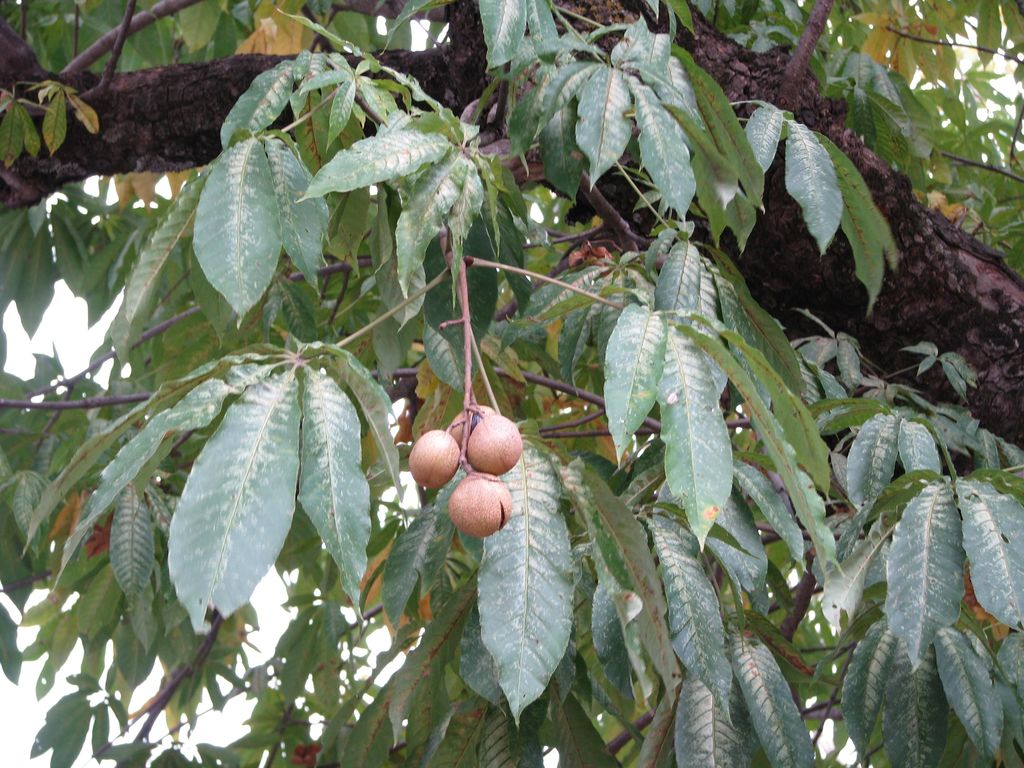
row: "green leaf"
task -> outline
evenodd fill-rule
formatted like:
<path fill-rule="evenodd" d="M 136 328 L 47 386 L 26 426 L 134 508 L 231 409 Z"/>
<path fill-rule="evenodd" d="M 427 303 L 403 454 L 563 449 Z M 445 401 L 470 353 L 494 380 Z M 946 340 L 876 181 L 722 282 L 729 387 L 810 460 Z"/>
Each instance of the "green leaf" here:
<path fill-rule="evenodd" d="M 787 191 L 800 204 L 808 230 L 815 239 L 821 252 L 825 252 L 840 224 L 843 210 L 843 199 L 832 161 L 815 134 L 803 125 L 788 119 L 787 127 L 785 182 Z"/>
<path fill-rule="evenodd" d="M 124 298 L 120 312 L 124 317 L 129 329 L 133 328 L 142 315 L 148 312 L 163 269 L 168 262 L 177 245 L 190 234 L 205 179 L 201 177 L 186 184 L 156 228 L 140 249 L 138 260 L 126 284 Z"/>
<path fill-rule="evenodd" d="M 710 690 L 695 676 L 687 675 L 680 688 L 675 721 L 675 755 L 679 768 L 743 768 L 750 765 L 751 758 L 759 745 L 738 686 L 732 685 L 729 709 L 725 709 L 718 703 Z"/>
<path fill-rule="evenodd" d="M 687 241 L 674 243 L 666 255 L 664 263 L 658 275 L 655 291 L 655 308 L 660 311 L 681 313 L 702 312 L 702 290 L 705 281 L 712 283 L 712 277 L 704 267 L 699 251 L 693 244 Z M 714 312 L 710 317 L 717 317 Z"/>
<path fill-rule="evenodd" d="M 318 171 L 305 193 L 306 197 L 319 197 L 331 192 L 345 192 L 396 179 L 409 176 L 426 164 L 438 162 L 451 150 L 451 144 L 442 135 L 420 132 L 409 127 L 393 130 L 358 141 L 346 149 L 339 152 Z"/>
<path fill-rule="evenodd" d="M 830 472 L 828 459 L 829 449 L 820 436 L 815 420 L 798 395 L 788 385 L 760 351 L 743 340 L 739 334 L 731 331 L 723 331 L 720 335 L 734 347 L 741 351 L 751 371 L 770 396 L 772 403 L 772 411 L 783 431 L 787 441 L 794 450 L 798 461 L 809 473 L 819 488 L 829 488 Z"/>
<path fill-rule="evenodd" d="M 886 752 L 892 765 L 902 768 L 932 768 L 937 765 L 946 742 L 948 708 L 937 671 L 934 649 L 929 649 L 915 670 L 902 644 L 898 643 L 889 671 L 883 714 L 883 739 Z"/>
<path fill-rule="evenodd" d="M 751 465 L 736 460 L 733 465 L 733 477 L 737 485 L 754 503 L 774 530 L 786 544 L 794 560 L 801 561 L 804 556 L 804 543 L 802 531 L 796 521 L 767 477 Z"/>
<path fill-rule="evenodd" d="M 906 420 L 902 420 L 900 426 L 900 432 L 898 440 L 898 452 L 900 461 L 906 472 L 926 470 L 941 474 L 942 468 L 934 439 L 927 427 L 920 423 Z"/>
<path fill-rule="evenodd" d="M 845 610 L 851 622 L 856 618 L 861 601 L 868 573 L 887 538 L 879 521 L 866 536 L 856 541 L 852 551 L 839 566 L 833 569 L 827 569 L 825 573 L 825 586 L 822 601 L 822 612 L 833 627 L 838 631 L 841 625 L 841 615 Z"/>
<path fill-rule="evenodd" d="M 427 169 L 414 183 L 396 226 L 395 236 L 398 279 L 403 295 L 407 295 L 413 275 L 422 265 L 427 246 L 435 239 L 448 213 L 459 200 L 467 170 L 459 161 L 462 156 L 458 153 L 453 153 L 446 160 Z"/>
<path fill-rule="evenodd" d="M 997 658 L 999 666 L 1005 674 L 1007 679 L 1019 692 L 1024 691 L 1024 633 L 1011 633 L 1003 642 L 999 650 Z"/>
<path fill-rule="evenodd" d="M 866 506 L 873 502 L 893 478 L 898 447 L 898 436 L 900 429 L 900 418 L 889 414 L 879 414 L 872 417 L 862 425 L 849 451 L 847 466 L 847 478 L 846 489 L 851 500 L 859 506 Z"/>
<path fill-rule="evenodd" d="M 783 439 L 781 428 L 761 397 L 754 382 L 746 371 L 720 342 L 691 328 L 680 327 L 681 331 L 694 340 L 723 370 L 739 391 L 750 411 L 754 425 L 789 494 L 798 518 L 811 537 L 820 563 L 835 562 L 835 543 L 831 531 L 825 523 L 825 513 L 824 506 L 814 489 L 814 484 L 803 472 L 796 468 L 793 448 Z"/>
<path fill-rule="evenodd" d="M 208 280 L 227 300 L 240 319 L 261 297 L 274 276 L 281 248 L 278 206 L 275 196 L 272 170 L 261 142 L 252 138 L 228 148 L 214 163 L 201 193 L 195 219 L 193 243 L 196 256 Z"/>
<path fill-rule="evenodd" d="M 676 210 L 680 216 L 685 216 L 695 193 L 696 185 L 687 147 L 685 134 L 679 124 L 662 106 L 655 92 L 630 76 L 629 83 L 636 104 L 637 122 L 640 129 L 639 143 L 642 163 L 667 204 Z"/>
<path fill-rule="evenodd" d="M 560 191 L 571 198 L 575 198 L 584 166 L 584 157 L 575 140 L 576 111 L 570 104 L 557 111 L 541 132 L 540 141 L 540 150 L 546 178 Z"/>
<path fill-rule="evenodd" d="M 199 454 L 186 483 L 171 522 L 168 549 L 168 564 L 172 582 L 197 631 L 202 628 L 207 607 L 211 602 L 225 617 L 246 603 L 255 587 L 273 564 L 283 544 L 293 515 L 299 464 L 299 411 L 296 380 L 291 373 L 276 376 L 247 389 L 240 400 L 230 407 L 218 429 Z"/>
<path fill-rule="evenodd" d="M 999 493 L 988 483 L 971 480 L 962 480 L 957 483 L 958 502 L 963 520 L 963 545 L 971 566 L 971 576 L 978 602 L 990 613 L 1009 626 L 1020 626 L 1024 619 L 1024 507 L 1011 496 Z"/>
<path fill-rule="evenodd" d="M 413 517 L 411 524 L 397 536 L 387 559 L 383 576 L 382 597 L 385 613 L 396 624 L 399 620 L 419 579 L 422 595 L 433 586 L 440 574 L 454 533 L 454 526 L 447 512 L 448 499 L 460 479 L 459 475 L 439 492 L 434 504 L 418 511 Z"/>
<path fill-rule="evenodd" d="M 884 621 L 878 621 L 870 627 L 864 637 L 855 648 L 843 683 L 842 696 L 844 719 L 846 726 L 859 754 L 864 755 L 869 749 L 871 737 L 881 710 L 890 668 L 898 646 L 896 636 L 889 632 Z"/>
<path fill-rule="evenodd" d="M 701 560 L 697 541 L 690 533 L 674 522 L 659 516 L 650 517 L 649 525 L 660 562 L 668 607 L 668 615 L 673 647 L 684 665 L 714 692 L 723 707 L 727 706 L 732 677 L 730 667 L 724 651 L 724 633 L 717 596 L 706 574 Z"/>
<path fill-rule="evenodd" d="M 730 495 L 732 480 L 731 442 L 719 405 L 720 388 L 716 384 L 707 359 L 701 350 L 691 340 L 675 329 L 669 329 L 665 345 L 665 364 L 658 391 L 662 425 L 661 437 L 665 444 L 665 469 L 669 487 L 685 509 L 690 527 L 702 548 L 715 519 Z M 613 349 L 615 333 L 608 349 Z"/>
<path fill-rule="evenodd" d="M 307 168 L 281 140 L 274 138 L 266 138 L 264 144 L 273 175 L 273 187 L 280 219 L 281 238 L 285 251 L 302 272 L 309 284 L 316 286 L 318 277 L 317 270 L 324 264 L 323 253 L 323 243 L 327 230 L 329 215 L 326 202 L 321 199 L 300 199 L 309 185 L 312 178 Z"/>
<path fill-rule="evenodd" d="M 904 641 L 912 663 L 916 666 L 938 630 L 951 625 L 957 620 L 964 591 L 963 571 L 964 553 L 961 544 L 961 525 L 952 491 L 947 483 L 932 483 L 925 487 L 906 507 L 896 529 L 887 559 L 887 576 L 888 588 L 885 606 L 890 631 Z"/>
<path fill-rule="evenodd" d="M 577 111 L 576 142 L 588 159 L 591 184 L 595 184 L 604 173 L 617 162 L 624 152 L 631 134 L 631 124 L 625 115 L 630 106 L 630 96 L 625 77 L 621 71 L 610 67 L 601 67 L 596 69 L 582 87 Z"/>
<path fill-rule="evenodd" d="M 447 724 L 442 741 L 427 765 L 431 768 L 481 768 L 477 756 L 477 750 L 487 724 L 487 704 L 477 699 L 462 702 L 455 707 Z M 438 730 L 431 737 L 431 742 L 438 736 Z"/>
<path fill-rule="evenodd" d="M 487 59 L 489 68 L 498 67 L 512 60 L 522 44 L 526 30 L 528 6 L 526 0 L 481 0 L 479 9 L 487 50 Z"/>
<path fill-rule="evenodd" d="M 348 78 L 343 80 L 335 90 L 330 109 L 328 128 L 328 142 L 333 141 L 345 128 L 352 114 L 356 92 L 356 82 L 350 73 L 346 73 Z"/>
<path fill-rule="evenodd" d="M 20 674 L 22 662 L 22 656 L 17 646 L 17 634 L 18 626 L 11 618 L 6 608 L 0 604 L 0 667 L 10 682 L 17 686 Z"/>
<path fill-rule="evenodd" d="M 21 126 L 20 111 L 25 109 L 19 104 L 13 101 L 4 112 L 0 124 L 0 162 L 9 168 L 20 155 L 23 147 L 23 132 Z"/>
<path fill-rule="evenodd" d="M 340 748 L 346 760 L 354 761 L 350 764 L 366 768 L 377 768 L 387 759 L 389 749 L 393 744 L 393 733 L 389 718 L 389 707 L 392 693 L 389 686 L 378 693 L 360 714 L 359 718 Z"/>
<path fill-rule="evenodd" d="M 313 522 L 325 545 L 339 567 L 342 586 L 355 605 L 359 603 L 360 583 L 367 566 L 366 551 L 370 535 L 369 486 L 361 468 L 360 423 L 354 406 L 333 380 L 312 367 L 306 367 L 302 401 L 302 456 L 298 498 L 303 508 Z"/>
<path fill-rule="evenodd" d="M 726 95 L 718 84 L 707 72 L 697 65 L 689 54 L 681 49 L 675 48 L 676 58 L 681 62 L 690 81 L 704 127 L 718 151 L 733 166 L 746 193 L 755 207 L 761 208 L 764 182 L 764 174 Z M 727 199 L 722 201 L 723 205 L 729 203 Z"/>
<path fill-rule="evenodd" d="M 609 427 L 617 455 L 621 457 L 634 433 L 639 428 L 650 411 L 658 395 L 658 385 L 664 367 L 666 344 L 666 325 L 663 318 L 646 307 L 638 305 L 629 305 L 621 313 L 609 340 L 605 360 L 605 382 L 604 393 Z"/>
<path fill-rule="evenodd" d="M 552 696 L 549 706 L 550 720 L 554 736 L 555 745 L 558 750 L 560 768 L 617 768 L 618 763 L 608 750 L 603 739 L 594 726 L 590 718 L 574 696 L 570 694 L 563 702 L 556 696 Z"/>
<path fill-rule="evenodd" d="M 51 768 L 71 768 L 84 744 L 92 718 L 91 709 L 85 694 L 80 691 L 63 696 L 47 713 L 45 723 L 36 736 L 30 752 L 31 757 L 37 757 L 52 749 L 50 764 Z"/>
<path fill-rule="evenodd" d="M 637 768 L 675 768 L 676 764 L 674 748 L 674 744 L 677 698 L 670 694 L 662 697 L 656 709 L 652 720 L 646 731 L 636 763 Z"/>
<path fill-rule="evenodd" d="M 401 487 L 398 453 L 390 427 L 391 401 L 386 392 L 372 375 L 359 361 L 355 356 L 343 349 L 331 348 L 330 352 L 340 358 L 338 365 L 332 369 L 355 398 L 363 412 L 366 421 L 379 453 L 389 474 L 389 479 L 397 487 Z"/>
<path fill-rule="evenodd" d="M 775 157 L 784 122 L 784 112 L 772 105 L 767 104 L 758 107 L 748 119 L 745 129 L 745 134 L 757 161 L 764 172 L 768 171 Z"/>
<path fill-rule="evenodd" d="M 483 643 L 481 632 L 479 612 L 474 605 L 464 625 L 460 645 L 460 660 L 459 673 L 464 682 L 477 694 L 493 704 L 500 705 L 501 691 L 498 679 L 498 669 L 493 659 Z"/>
<path fill-rule="evenodd" d="M 967 636 L 953 628 L 948 627 L 939 630 L 935 638 L 935 651 L 939 675 L 947 700 L 957 715 L 975 746 L 989 762 L 993 760 L 999 748 L 1003 724 L 1003 708 L 994 688 L 991 676 L 991 662 L 987 656 L 983 657 L 975 650 Z"/>
<path fill-rule="evenodd" d="M 293 61 L 284 61 L 273 68 L 258 75 L 234 105 L 222 124 L 220 134 L 223 147 L 227 148 L 233 135 L 238 131 L 242 130 L 254 133 L 267 127 L 275 121 L 288 103 L 293 83 Z"/>
<path fill-rule="evenodd" d="M 110 561 L 114 574 L 126 597 L 130 599 L 139 595 L 148 583 L 154 564 L 153 524 L 149 508 L 140 498 L 133 485 L 127 484 L 115 508 L 110 535 Z"/>
<path fill-rule="evenodd" d="M 872 195 L 856 167 L 848 156 L 825 137 L 817 137 L 828 151 L 833 163 L 837 180 L 843 198 L 842 228 L 854 254 L 856 276 L 867 289 L 869 297 L 868 314 L 881 289 L 886 260 L 894 270 L 899 253 L 888 223 L 874 202 Z"/>
<path fill-rule="evenodd" d="M 732 643 L 733 668 L 754 728 L 771 764 L 777 768 L 797 768 L 813 766 L 814 758 L 810 738 L 794 702 L 789 687 L 769 649 L 765 646 L 741 636 L 734 636 Z"/>
<path fill-rule="evenodd" d="M 501 686 L 517 723 L 526 706 L 540 696 L 564 654 L 572 624 L 572 561 L 567 528 L 558 508 L 561 491 L 558 477 L 545 455 L 527 443 L 519 462 L 504 478 L 513 498 L 513 513 L 504 528 L 484 540 L 484 554 L 479 577 L 479 606 L 483 641 L 498 666 Z"/>
<path fill-rule="evenodd" d="M 603 480 L 577 460 L 563 471 L 563 478 L 578 513 L 582 514 L 594 546 L 600 580 L 612 594 L 621 623 L 628 633 L 632 629 L 629 625 L 635 622 L 642 643 L 667 687 L 672 688 L 679 679 L 679 670 L 671 644 L 671 636 L 666 621 L 667 605 L 645 530 L 625 503 L 611 491 Z"/>
<path fill-rule="evenodd" d="M 460 630 L 477 598 L 476 582 L 471 580 L 451 596 L 429 622 L 415 649 L 411 651 L 392 679 L 391 686 L 393 692 L 390 701 L 389 714 L 394 732 L 399 732 L 403 723 L 411 713 L 410 707 L 417 694 L 436 683 L 448 661 L 452 658 L 460 636 Z"/>
<path fill-rule="evenodd" d="M 611 592 L 607 583 L 609 579 L 599 580 L 591 605 L 591 633 L 595 650 L 605 673 L 611 683 L 619 690 L 626 694 L 631 694 L 632 684 L 630 676 L 630 662 L 622 627 Z"/>
<path fill-rule="evenodd" d="M 93 526 L 121 494 L 124 488 L 133 481 L 172 434 L 205 427 L 218 415 L 225 399 L 237 390 L 218 379 L 212 379 L 201 384 L 187 394 L 174 406 L 153 416 L 142 430 L 125 445 L 102 471 L 99 484 L 86 503 L 81 519 L 64 546 L 62 569 L 66 566 L 86 536 L 90 534 Z"/>

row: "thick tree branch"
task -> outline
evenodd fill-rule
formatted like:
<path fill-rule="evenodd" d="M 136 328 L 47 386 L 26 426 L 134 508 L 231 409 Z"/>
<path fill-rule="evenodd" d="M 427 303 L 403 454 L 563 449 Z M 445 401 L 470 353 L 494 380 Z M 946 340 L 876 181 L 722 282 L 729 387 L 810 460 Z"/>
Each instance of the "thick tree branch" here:
<path fill-rule="evenodd" d="M 783 77 L 783 86 L 779 95 L 779 104 L 790 109 L 796 107 L 799 102 L 799 96 L 805 87 L 804 81 L 812 54 L 825 28 L 834 0 L 816 0 L 807 23 L 798 42 L 796 50 L 786 66 Z"/>

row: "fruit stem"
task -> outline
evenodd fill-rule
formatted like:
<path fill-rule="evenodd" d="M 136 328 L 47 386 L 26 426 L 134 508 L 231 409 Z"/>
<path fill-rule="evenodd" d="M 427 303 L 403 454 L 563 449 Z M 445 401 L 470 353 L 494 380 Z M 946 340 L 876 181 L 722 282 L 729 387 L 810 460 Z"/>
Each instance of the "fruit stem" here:
<path fill-rule="evenodd" d="M 471 470 L 467 458 L 468 442 L 473 423 L 473 414 L 477 409 L 472 385 L 473 373 L 473 349 L 475 345 L 471 322 L 469 294 L 467 272 L 467 267 L 464 263 L 459 265 L 457 285 L 457 293 L 461 308 L 461 323 L 463 327 L 464 367 L 464 422 L 460 450 L 460 463 L 467 472 Z M 456 265 L 449 252 L 447 256 L 452 269 Z"/>

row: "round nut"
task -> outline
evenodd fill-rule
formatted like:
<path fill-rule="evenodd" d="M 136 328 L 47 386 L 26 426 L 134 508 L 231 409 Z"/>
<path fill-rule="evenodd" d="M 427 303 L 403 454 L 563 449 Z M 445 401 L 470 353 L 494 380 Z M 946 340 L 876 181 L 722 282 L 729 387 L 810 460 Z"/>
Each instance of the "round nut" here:
<path fill-rule="evenodd" d="M 523 450 L 522 439 L 516 424 L 510 420 L 498 414 L 486 414 L 471 432 L 467 450 L 467 458 L 475 470 L 495 475 L 501 475 L 507 472 L 518 463 Z"/>
<path fill-rule="evenodd" d="M 455 474 L 459 466 L 460 446 L 448 433 L 442 430 L 432 430 L 425 433 L 415 442 L 409 457 L 409 467 L 415 481 L 425 488 L 437 489 L 446 484 Z"/>
<path fill-rule="evenodd" d="M 473 473 L 464 478 L 455 489 L 448 502 L 448 512 L 455 526 L 464 534 L 482 538 L 492 534 L 504 526 L 512 512 L 512 497 L 506 485 L 497 477 L 481 473 Z"/>
<path fill-rule="evenodd" d="M 447 429 L 447 430 L 461 447 L 462 433 L 462 428 L 465 421 L 465 412 L 463 411 L 456 416 Z M 483 417 L 487 415 L 496 413 L 493 408 L 486 406 L 478 406 L 480 413 L 473 415 L 472 425 L 470 430 L 471 434 L 478 425 Z"/>

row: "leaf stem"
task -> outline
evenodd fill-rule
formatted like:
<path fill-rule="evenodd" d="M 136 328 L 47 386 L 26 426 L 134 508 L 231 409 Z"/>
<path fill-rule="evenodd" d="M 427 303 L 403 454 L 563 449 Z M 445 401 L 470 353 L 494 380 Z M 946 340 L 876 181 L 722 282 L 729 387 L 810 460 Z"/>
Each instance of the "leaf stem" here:
<path fill-rule="evenodd" d="M 564 289 L 587 297 L 595 301 L 619 310 L 624 309 L 624 305 L 607 299 L 601 296 L 558 279 L 526 269 L 475 257 L 472 257 L 472 266 L 480 266 L 503 270 L 560 286 Z"/>
<path fill-rule="evenodd" d="M 673 228 L 647 198 L 630 176 L 627 170 L 616 160 L 616 166 L 634 192 L 643 202 L 659 221 L 662 225 L 669 229 Z"/>
<path fill-rule="evenodd" d="M 500 414 L 500 409 L 486 371 L 480 349 L 474 334 L 471 332 L 470 337 L 473 347 L 474 356 L 481 375 L 486 392 L 491 405 L 495 412 Z"/>
<path fill-rule="evenodd" d="M 363 327 L 336 343 L 337 348 L 344 347 L 367 333 L 384 321 L 401 311 L 442 282 L 447 278 L 448 273 L 443 271 L 423 287 L 412 293 L 405 299 Z"/>

